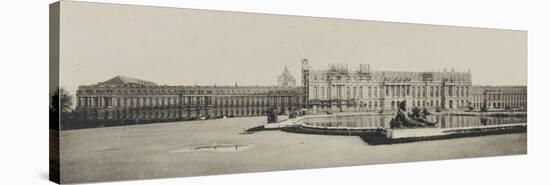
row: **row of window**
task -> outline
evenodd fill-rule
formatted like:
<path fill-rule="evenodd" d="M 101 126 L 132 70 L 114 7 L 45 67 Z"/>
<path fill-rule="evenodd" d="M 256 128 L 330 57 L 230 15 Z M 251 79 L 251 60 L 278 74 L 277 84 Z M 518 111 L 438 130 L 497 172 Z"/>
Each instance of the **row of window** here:
<path fill-rule="evenodd" d="M 440 87 L 433 87 L 399 86 L 390 86 L 392 85 L 386 87 L 385 92 L 385 97 L 399 97 L 412 96 L 413 98 L 428 97 L 438 97 L 442 94 L 444 89 L 447 96 L 450 97 L 456 96 L 457 97 L 465 97 L 469 96 L 469 87 L 458 87 L 454 86 Z M 357 87 L 345 87 L 346 92 L 344 97 L 342 95 L 342 91 L 344 88 L 338 85 L 335 89 L 335 94 L 331 98 L 345 98 L 350 99 L 375 98 L 379 98 L 380 94 L 381 88 L 377 87 L 373 87 L 369 86 L 364 88 L 363 86 Z M 331 87 L 322 87 L 313 86 L 311 98 L 316 99 L 328 99 L 331 94 Z"/>
<path fill-rule="evenodd" d="M 213 109 L 209 111 L 204 110 L 192 111 L 184 111 L 180 113 L 182 115 L 178 115 L 178 110 L 161 110 L 157 111 L 137 110 L 129 110 L 101 111 L 97 110 L 93 111 L 83 111 L 78 113 L 79 119 L 138 119 L 157 118 L 164 119 L 169 118 L 173 119 L 181 117 L 184 118 L 192 117 L 213 116 L 256 116 L 263 115 L 267 112 L 268 108 L 256 108 L 254 109 Z M 282 107 L 279 109 L 287 110 L 291 111 L 297 109 L 296 107 Z"/>
<path fill-rule="evenodd" d="M 194 97 L 182 97 L 181 101 L 178 97 L 125 97 L 121 98 L 105 97 L 79 97 L 78 99 L 77 106 L 84 107 L 105 107 L 109 106 L 122 107 L 153 107 L 176 106 L 182 101 L 183 105 L 213 105 L 228 106 L 271 105 L 272 103 L 277 104 L 297 104 L 301 101 L 299 97 L 291 96 L 278 96 L 246 97 L 235 97 L 231 96 L 221 97 L 198 96 Z"/>
<path fill-rule="evenodd" d="M 347 107 L 359 107 L 363 108 L 376 110 L 383 107 L 383 105 L 381 101 L 365 101 L 367 102 L 360 101 L 356 103 L 350 101 L 342 104 L 343 105 Z M 437 107 L 442 106 L 442 105 L 440 100 L 411 100 L 406 102 L 408 106 L 419 107 L 429 107 L 433 108 Z M 451 108 L 462 107 L 466 107 L 469 105 L 469 101 L 464 99 L 459 99 L 461 100 L 449 100 L 447 106 L 447 107 Z M 391 109 L 397 109 L 398 106 L 400 102 L 399 100 L 395 101 L 392 101 L 388 102 Z M 329 103 L 322 102 L 317 105 L 321 107 L 321 108 L 330 107 L 330 103 Z M 331 103 L 334 104 L 334 102 Z"/>
<path fill-rule="evenodd" d="M 413 107 L 432 107 L 430 108 L 438 107 L 442 107 L 444 102 L 437 100 L 427 100 L 429 101 L 423 100 L 418 100 L 414 101 L 415 100 L 406 103 L 410 104 Z M 467 100 L 462 99 L 460 100 L 448 100 L 446 105 L 444 105 L 448 108 L 461 108 L 468 107 L 471 103 Z M 391 101 L 391 105 L 390 103 L 392 109 L 397 109 L 399 105 L 400 101 Z"/>
<path fill-rule="evenodd" d="M 338 75 L 334 76 L 325 74 L 313 74 L 313 81 L 325 81 L 336 80 L 341 81 L 339 80 L 344 80 L 351 81 L 349 80 L 362 81 L 366 80 L 368 81 L 372 80 L 377 81 L 383 81 L 404 82 L 409 82 L 414 80 L 417 81 L 422 81 L 424 80 L 423 76 L 418 75 L 414 75 L 400 76 L 402 75 L 394 76 L 378 76 L 346 75 Z M 442 81 L 453 82 L 466 83 L 470 82 L 470 76 L 456 76 L 452 77 L 430 77 L 431 81 Z"/>
<path fill-rule="evenodd" d="M 488 108 L 511 108 L 526 107 L 526 102 L 513 102 L 507 101 L 509 102 L 485 102 L 487 103 L 479 102 L 475 102 L 474 105 L 475 108 L 482 108 L 484 105 Z"/>
<path fill-rule="evenodd" d="M 474 96 L 474 99 L 479 100 L 484 100 L 482 99 L 491 100 L 526 100 L 527 96 L 526 94 L 487 94 L 485 95 L 480 95 Z"/>
<path fill-rule="evenodd" d="M 278 90 L 274 89 L 253 89 L 245 88 L 225 89 L 221 88 L 217 89 L 206 89 L 190 90 L 170 89 L 154 88 L 138 89 L 134 89 L 131 88 L 127 89 L 119 89 L 115 90 L 111 89 L 84 89 L 78 90 L 78 93 L 93 94 L 95 93 L 100 94 L 110 94 L 114 93 L 123 94 L 180 94 L 216 94 L 223 95 L 228 94 L 232 95 L 241 94 L 269 93 L 277 93 L 281 94 L 286 93 L 284 94 L 293 93 L 299 93 L 299 91 L 295 89 L 290 89 L 286 90 L 282 89 Z"/>
<path fill-rule="evenodd" d="M 331 95 L 331 89 L 330 87 L 326 87 L 326 88 L 322 86 L 320 87 L 314 86 L 312 90 L 312 98 L 315 99 L 328 99 L 329 97 L 330 96 L 336 98 L 343 98 L 342 93 L 343 88 L 339 86 L 335 87 L 334 90 L 335 90 L 334 95 Z M 364 89 L 367 89 L 367 96 L 365 97 L 379 97 L 379 92 L 378 87 L 370 87 L 365 88 L 361 86 L 360 88 L 354 87 L 353 88 L 347 87 L 346 90 L 346 97 L 353 98 L 363 98 L 363 97 L 365 93 Z"/>

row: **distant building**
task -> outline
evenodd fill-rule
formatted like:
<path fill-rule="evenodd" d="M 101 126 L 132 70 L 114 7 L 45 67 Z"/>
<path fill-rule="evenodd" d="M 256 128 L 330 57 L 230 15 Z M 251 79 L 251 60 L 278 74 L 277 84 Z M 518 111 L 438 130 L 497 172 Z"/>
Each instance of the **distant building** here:
<path fill-rule="evenodd" d="M 364 64 L 360 65 L 358 70 L 349 70 L 347 64 L 330 64 L 328 69 L 320 70 L 313 70 L 306 59 L 302 60 L 302 77 L 304 92 L 304 102 L 307 107 L 322 110 L 343 111 L 368 111 L 397 110 L 400 102 L 407 101 L 407 107 L 418 107 L 430 109 L 435 109 L 438 107 L 442 109 L 465 109 L 470 106 L 471 80 L 471 76 L 470 72 L 455 72 L 455 70 L 439 72 L 407 72 L 385 71 L 372 71 L 369 65 Z"/>
<path fill-rule="evenodd" d="M 286 66 L 285 67 L 283 72 L 278 78 L 278 86 L 287 87 L 292 87 L 296 86 L 296 80 L 290 73 L 290 72 Z"/>
<path fill-rule="evenodd" d="M 268 109 L 275 108 L 284 113 L 302 108 L 303 93 L 301 88 L 294 87 L 260 86 L 177 86 L 158 85 L 152 82 L 123 76 L 118 76 L 109 80 L 92 85 L 79 85 L 76 96 L 76 111 L 77 119 L 85 121 L 127 122 L 131 123 L 199 119 L 203 117 L 208 118 L 252 116 L 264 115 Z"/>
<path fill-rule="evenodd" d="M 484 106 L 487 110 L 496 109 L 527 109 L 527 86 L 473 86 L 472 91 L 472 105 L 474 109 L 481 110 Z"/>

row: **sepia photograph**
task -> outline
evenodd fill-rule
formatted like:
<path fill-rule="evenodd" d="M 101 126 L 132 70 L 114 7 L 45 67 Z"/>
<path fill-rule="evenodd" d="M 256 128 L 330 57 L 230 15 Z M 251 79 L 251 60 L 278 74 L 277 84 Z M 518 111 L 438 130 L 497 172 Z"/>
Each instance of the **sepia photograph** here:
<path fill-rule="evenodd" d="M 50 82 L 49 86 L 50 120 L 50 180 L 59 183 L 80 183 L 214 175 L 381 164 L 527 154 L 527 31 L 517 30 L 420 24 L 192 9 L 70 1 L 62 1 L 50 4 Z"/>

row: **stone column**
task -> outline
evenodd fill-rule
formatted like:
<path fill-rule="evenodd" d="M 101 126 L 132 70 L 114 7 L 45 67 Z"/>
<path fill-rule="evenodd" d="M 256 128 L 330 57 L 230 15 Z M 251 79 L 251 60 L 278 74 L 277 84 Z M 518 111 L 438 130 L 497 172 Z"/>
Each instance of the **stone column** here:
<path fill-rule="evenodd" d="M 399 93 L 399 98 L 403 98 L 405 96 L 405 92 L 404 89 L 405 89 L 403 85 L 398 85 Z"/>
<path fill-rule="evenodd" d="M 454 90 L 454 97 L 458 97 L 458 87 L 457 86 L 453 86 Z"/>

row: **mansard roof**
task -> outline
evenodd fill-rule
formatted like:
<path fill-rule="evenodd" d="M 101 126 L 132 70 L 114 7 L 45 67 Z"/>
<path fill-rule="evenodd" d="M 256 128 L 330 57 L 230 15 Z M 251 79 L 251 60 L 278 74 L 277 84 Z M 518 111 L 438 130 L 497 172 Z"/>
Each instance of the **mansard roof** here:
<path fill-rule="evenodd" d="M 104 82 L 100 82 L 99 85 L 129 85 L 148 86 L 157 86 L 154 82 L 148 81 L 143 80 L 135 78 L 125 76 L 121 76 L 119 75 Z"/>

